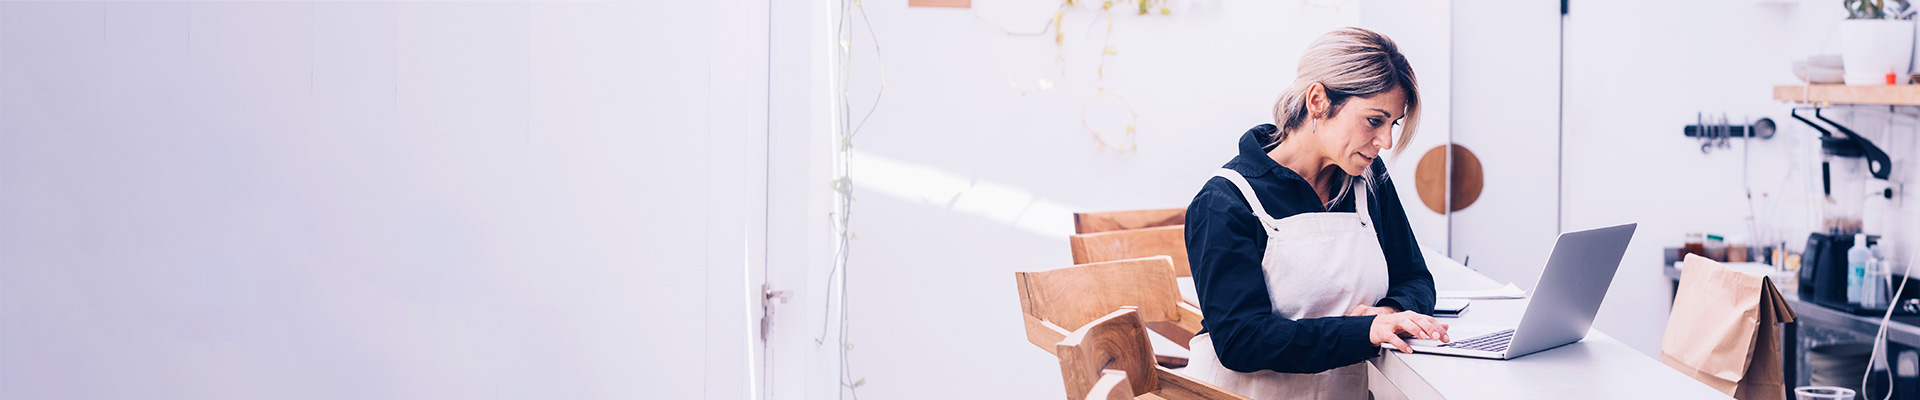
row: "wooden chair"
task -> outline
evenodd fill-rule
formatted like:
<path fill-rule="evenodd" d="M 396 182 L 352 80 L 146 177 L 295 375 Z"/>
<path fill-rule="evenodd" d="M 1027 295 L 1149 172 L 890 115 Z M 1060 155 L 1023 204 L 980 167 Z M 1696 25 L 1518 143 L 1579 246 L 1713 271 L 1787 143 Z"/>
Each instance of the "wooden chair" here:
<path fill-rule="evenodd" d="M 1191 272 L 1184 240 L 1184 225 L 1166 226 L 1071 235 L 1069 239 L 1073 261 L 1077 264 L 1084 264 L 1162 255 L 1169 256 L 1175 267 L 1176 277 L 1191 277 Z"/>
<path fill-rule="evenodd" d="M 1076 234 L 1083 234 L 1184 224 L 1186 208 L 1172 208 L 1168 209 L 1140 210 L 1088 213 L 1074 213 Z"/>
<path fill-rule="evenodd" d="M 1051 352 L 1073 330 L 1078 329 L 1114 310 L 1127 306 L 1136 307 L 1147 327 L 1184 348 L 1195 334 L 1202 329 L 1200 312 L 1197 307 L 1180 300 L 1173 275 L 1174 269 L 1171 259 L 1165 255 L 1145 258 L 1086 264 L 1045 271 L 1015 273 L 1028 338 L 1031 343 Z M 1173 365 L 1184 365 L 1187 360 L 1168 357 L 1160 359 Z"/>
<path fill-rule="evenodd" d="M 1210 384 L 1198 381 L 1154 364 L 1140 309 L 1133 307 L 1123 307 L 1094 320 L 1072 332 L 1055 344 L 1053 351 L 1058 356 L 1068 400 L 1100 400 L 1133 399 L 1137 394 L 1147 398 L 1172 399 L 1243 399 L 1247 398 Z"/>

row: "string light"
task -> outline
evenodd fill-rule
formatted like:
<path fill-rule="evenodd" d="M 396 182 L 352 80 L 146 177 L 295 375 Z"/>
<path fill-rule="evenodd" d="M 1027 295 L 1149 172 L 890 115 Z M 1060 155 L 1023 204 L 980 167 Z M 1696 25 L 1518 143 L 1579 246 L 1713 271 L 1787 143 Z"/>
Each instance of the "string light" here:
<path fill-rule="evenodd" d="M 853 347 L 849 335 L 847 268 L 851 253 L 851 242 L 859 237 L 850 231 L 852 204 L 857 199 L 853 194 L 854 183 L 850 176 L 849 160 L 854 143 L 854 139 L 877 110 L 887 85 L 884 64 L 876 34 L 860 0 L 842 0 L 835 29 L 835 39 L 839 46 L 836 57 L 835 83 L 840 102 L 835 130 L 837 135 L 833 160 L 838 176 L 829 183 L 834 194 L 836 211 L 829 214 L 830 225 L 837 239 L 832 269 L 826 279 L 821 334 L 814 339 L 816 345 L 824 345 L 828 326 L 833 313 L 829 311 L 837 299 L 839 306 L 838 350 L 840 399 L 849 395 L 858 400 L 857 390 L 866 383 L 864 378 L 855 378 L 849 360 L 849 353 Z M 853 34 L 853 16 L 857 13 L 871 40 L 879 86 L 868 109 L 863 114 L 857 123 L 854 122 L 850 92 L 850 83 L 852 76 Z M 833 295 L 837 275 L 838 296 Z"/>

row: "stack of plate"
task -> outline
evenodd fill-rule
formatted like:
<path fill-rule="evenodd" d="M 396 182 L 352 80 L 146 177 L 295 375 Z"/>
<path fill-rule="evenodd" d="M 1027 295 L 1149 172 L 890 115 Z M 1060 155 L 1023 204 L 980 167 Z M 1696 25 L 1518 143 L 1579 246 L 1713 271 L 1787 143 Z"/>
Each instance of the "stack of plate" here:
<path fill-rule="evenodd" d="M 1804 82 L 1815 84 L 1840 84 L 1844 82 L 1844 74 L 1841 57 L 1837 55 L 1816 55 L 1802 61 L 1794 61 L 1792 65 L 1794 75 Z"/>
<path fill-rule="evenodd" d="M 1806 359 L 1811 377 L 1810 384 L 1817 386 L 1834 386 L 1852 389 L 1861 393 L 1861 380 L 1867 371 L 1873 349 L 1871 344 L 1863 343 L 1846 343 L 1813 347 L 1807 350 Z"/>

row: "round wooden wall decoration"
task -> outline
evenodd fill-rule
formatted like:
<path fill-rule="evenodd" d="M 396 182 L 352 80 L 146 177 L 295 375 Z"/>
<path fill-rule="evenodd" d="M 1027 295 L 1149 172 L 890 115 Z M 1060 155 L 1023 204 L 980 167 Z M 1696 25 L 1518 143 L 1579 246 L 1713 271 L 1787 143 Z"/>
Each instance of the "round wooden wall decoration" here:
<path fill-rule="evenodd" d="M 1419 198 L 1428 209 L 1437 214 L 1445 214 L 1445 199 L 1442 193 L 1446 190 L 1445 171 L 1446 158 L 1442 150 L 1447 146 L 1435 146 L 1422 156 L 1416 166 L 1415 175 L 1416 190 Z"/>
<path fill-rule="evenodd" d="M 1415 180 L 1417 193 L 1424 205 L 1435 213 L 1445 214 L 1447 200 L 1443 194 L 1447 189 L 1449 179 L 1451 182 L 1453 203 L 1450 211 L 1459 211 L 1470 205 L 1479 197 L 1484 185 L 1483 169 L 1477 157 L 1470 150 L 1458 145 L 1451 146 L 1437 146 L 1425 153 L 1416 165 Z M 1447 158 L 1442 149 L 1450 147 L 1454 164 L 1451 169 L 1451 173 L 1447 173 Z"/>

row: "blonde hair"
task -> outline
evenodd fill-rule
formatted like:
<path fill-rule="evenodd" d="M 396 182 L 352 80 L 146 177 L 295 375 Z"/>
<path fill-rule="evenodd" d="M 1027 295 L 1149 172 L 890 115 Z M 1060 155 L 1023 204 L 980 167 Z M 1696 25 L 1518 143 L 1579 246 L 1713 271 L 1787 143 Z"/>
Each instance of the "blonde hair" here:
<path fill-rule="evenodd" d="M 1337 114 L 1346 101 L 1354 96 L 1367 97 L 1399 88 L 1405 91 L 1407 102 L 1400 138 L 1393 151 L 1395 158 L 1404 150 L 1414 135 L 1420 114 L 1417 79 L 1408 62 L 1391 39 L 1379 33 L 1356 27 L 1346 27 L 1327 33 L 1310 43 L 1298 64 L 1296 80 L 1281 96 L 1274 107 L 1274 122 L 1279 128 L 1269 146 L 1276 145 L 1309 120 L 1308 96 L 1314 83 L 1322 84 L 1331 105 L 1321 118 L 1330 118 Z"/>

